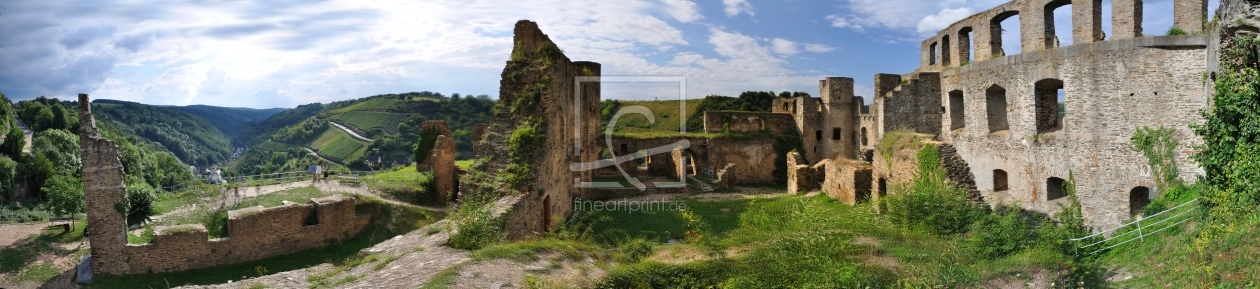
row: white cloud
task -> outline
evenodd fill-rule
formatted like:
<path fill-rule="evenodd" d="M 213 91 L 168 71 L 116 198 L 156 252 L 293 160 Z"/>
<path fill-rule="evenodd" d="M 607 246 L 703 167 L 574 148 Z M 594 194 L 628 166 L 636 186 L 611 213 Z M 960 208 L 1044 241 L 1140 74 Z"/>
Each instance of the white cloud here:
<path fill-rule="evenodd" d="M 961 8 L 945 9 L 934 15 L 929 15 L 921 19 L 916 27 L 917 32 L 924 34 L 930 34 L 935 33 L 940 30 L 944 29 L 955 22 L 974 14 L 970 8 L 963 7 Z"/>
<path fill-rule="evenodd" d="M 808 43 L 804 45 L 804 50 L 810 52 L 818 53 L 829 52 L 835 50 L 835 47 L 829 46 L 830 45 L 820 44 Z"/>
<path fill-rule="evenodd" d="M 775 53 L 782 55 L 793 55 L 799 52 L 797 48 L 797 44 L 794 42 L 780 38 L 773 38 L 772 41 L 772 48 Z"/>
<path fill-rule="evenodd" d="M 852 22 L 845 18 L 839 15 L 829 15 L 825 18 L 832 22 L 831 26 L 838 28 L 850 28 L 856 31 L 862 31 L 863 27 L 862 26 Z"/>
<path fill-rule="evenodd" d="M 724 8 L 725 13 L 729 16 L 735 16 L 741 13 L 746 13 L 750 16 L 753 16 L 754 14 L 752 5 L 746 0 L 723 0 Z"/>
<path fill-rule="evenodd" d="M 685 23 L 693 23 L 704 18 L 699 12 L 696 3 L 689 0 L 661 0 L 666 5 L 662 9 L 676 20 Z"/>

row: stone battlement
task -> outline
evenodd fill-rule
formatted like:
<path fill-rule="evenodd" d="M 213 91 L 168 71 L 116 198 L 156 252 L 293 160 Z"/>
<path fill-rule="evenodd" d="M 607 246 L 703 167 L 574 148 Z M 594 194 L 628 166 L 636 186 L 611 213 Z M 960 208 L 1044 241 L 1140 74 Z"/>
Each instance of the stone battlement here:
<path fill-rule="evenodd" d="M 307 204 L 286 203 L 280 206 L 269 208 L 258 206 L 228 211 L 227 237 L 209 239 L 207 229 L 201 224 L 156 227 L 153 241 L 146 244 L 127 244 L 124 250 L 130 271 L 123 274 L 151 273 L 181 271 L 250 261 L 299 252 L 308 249 L 332 245 L 355 236 L 366 227 L 370 220 L 370 216 L 355 216 L 355 199 L 344 194 L 310 200 Z"/>
<path fill-rule="evenodd" d="M 1094 43 L 1143 37 L 1142 17 L 1143 3 L 1139 0 L 1114 0 L 1111 4 L 1111 16 L 1112 30 L 1109 36 L 1102 30 L 1101 24 L 1103 20 L 1101 0 L 1074 1 L 1064 0 L 1014 0 L 957 21 L 921 43 L 921 71 L 936 71 L 965 65 L 970 62 L 977 62 L 1016 54 L 1033 52 L 1061 46 L 1055 35 L 1054 10 L 1066 6 L 1071 5 L 1072 46 Z M 1174 0 L 1174 26 L 1192 34 L 1202 32 L 1207 16 L 1207 0 Z M 1001 22 L 1018 14 L 1020 27 L 1007 29 L 1019 29 L 1020 35 L 1021 51 L 1011 52 L 1003 51 L 1002 27 Z M 974 53 L 974 59 L 969 58 Z"/>

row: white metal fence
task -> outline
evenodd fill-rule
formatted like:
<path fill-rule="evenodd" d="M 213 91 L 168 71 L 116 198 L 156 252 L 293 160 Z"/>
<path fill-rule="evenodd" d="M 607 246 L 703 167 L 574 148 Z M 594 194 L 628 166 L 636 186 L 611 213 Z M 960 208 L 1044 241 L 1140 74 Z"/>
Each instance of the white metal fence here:
<path fill-rule="evenodd" d="M 1078 243 L 1101 237 L 1101 240 L 1079 246 L 1077 250 L 1084 251 L 1088 254 L 1095 254 L 1135 241 L 1144 241 L 1148 237 L 1181 224 L 1195 218 L 1197 209 L 1200 207 L 1198 198 L 1196 198 L 1163 211 L 1117 227 L 1080 238 L 1070 239 L 1070 241 Z"/>

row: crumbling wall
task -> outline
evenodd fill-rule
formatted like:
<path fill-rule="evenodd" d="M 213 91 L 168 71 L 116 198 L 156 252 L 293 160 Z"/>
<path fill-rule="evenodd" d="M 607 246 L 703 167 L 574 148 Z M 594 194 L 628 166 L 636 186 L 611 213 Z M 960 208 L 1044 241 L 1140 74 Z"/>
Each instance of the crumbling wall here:
<path fill-rule="evenodd" d="M 457 185 L 455 161 L 456 149 L 454 140 L 449 125 L 443 120 L 426 120 L 420 126 L 420 132 L 434 130 L 438 131 L 434 145 L 423 162 L 415 164 L 418 172 L 432 172 L 435 192 L 433 192 L 441 202 L 454 201 L 456 193 L 455 189 Z"/>
<path fill-rule="evenodd" d="M 822 191 L 832 198 L 849 205 L 854 205 L 860 201 L 866 201 L 871 199 L 872 177 L 873 169 L 870 165 L 863 162 L 848 160 L 827 160 L 824 167 L 825 175 L 825 180 L 822 186 Z"/>
<path fill-rule="evenodd" d="M 483 148 L 488 161 L 485 166 L 490 175 L 509 175 L 528 179 L 521 183 L 505 185 L 490 185 L 497 190 L 495 194 L 522 194 L 505 216 L 505 229 L 510 239 L 522 239 L 537 236 L 555 227 L 553 223 L 567 218 L 572 210 L 572 198 L 583 189 L 575 186 L 574 178 L 589 180 L 594 174 L 594 169 L 571 170 L 569 165 L 596 160 L 599 151 L 595 137 L 600 119 L 598 78 L 601 69 L 597 62 L 571 62 L 552 41 L 532 21 L 522 20 L 515 24 L 512 54 L 501 75 L 499 102 L 486 133 L 486 142 L 490 147 Z M 530 132 L 517 140 L 526 141 L 513 144 L 509 143 L 515 131 Z M 518 151 L 525 146 L 537 148 L 526 151 Z M 518 155 L 510 155 L 514 149 Z"/>
<path fill-rule="evenodd" d="M 982 128 L 988 126 L 986 90 L 995 85 L 1004 88 L 1007 107 L 1006 118 L 1007 129 L 993 133 L 983 129 L 969 129 L 942 135 L 942 140 L 953 145 L 970 166 L 978 190 L 991 203 L 1019 204 L 1025 208 L 1046 213 L 1055 213 L 1066 199 L 1047 199 L 1051 178 L 1065 179 L 1074 174 L 1083 213 L 1089 225 L 1106 229 L 1130 219 L 1127 192 L 1138 186 L 1148 186 L 1153 179 L 1145 158 L 1130 148 L 1129 140 L 1138 127 L 1162 127 L 1173 128 L 1182 140 L 1175 152 L 1181 175 L 1189 182 L 1202 171 L 1189 159 L 1197 142 L 1188 124 L 1203 122 L 1199 110 L 1207 107 L 1206 74 L 1207 36 L 1190 35 L 1121 39 L 1056 48 L 1045 53 L 1015 55 L 945 71 L 941 90 L 963 92 L 964 118 L 969 127 Z M 1052 132 L 1038 131 L 1036 83 L 1047 79 L 1062 80 L 1064 89 L 1065 110 L 1060 129 Z M 994 190 L 994 170 L 1006 171 L 1009 190 Z M 938 94 L 937 99 L 946 99 L 948 95 Z"/>
<path fill-rule="evenodd" d="M 796 131 L 795 123 L 791 115 L 782 113 L 748 112 L 726 112 L 706 111 L 703 116 L 704 132 L 716 133 L 731 132 L 767 132 L 775 135 L 790 133 Z"/>
<path fill-rule="evenodd" d="M 807 192 L 818 188 L 823 179 L 821 172 L 808 164 L 798 152 L 793 151 L 788 153 L 786 158 L 787 164 L 787 190 L 789 194 L 795 194 Z"/>
<path fill-rule="evenodd" d="M 472 130 L 472 136 L 473 154 L 474 158 L 479 158 L 485 155 L 484 149 L 485 149 L 483 142 L 486 136 L 488 124 L 482 123 L 478 123 L 473 125 Z"/>
<path fill-rule="evenodd" d="M 124 247 L 128 274 L 171 272 L 239 263 L 267 258 L 335 244 L 358 235 L 369 223 L 370 216 L 355 216 L 355 199 L 344 195 L 336 195 L 312 200 L 306 204 L 287 203 L 278 207 L 264 208 L 257 206 L 228 212 L 227 237 L 209 240 L 206 228 L 200 224 L 157 227 L 152 242 L 145 244 L 129 244 Z"/>
<path fill-rule="evenodd" d="M 652 156 L 649 165 L 649 175 L 676 177 L 679 166 L 672 155 L 673 146 L 681 141 L 685 141 L 690 145 L 686 148 L 681 148 L 679 154 L 689 154 L 693 157 L 698 174 L 716 178 L 721 170 L 726 170 L 726 180 L 733 185 L 754 184 L 773 184 L 779 181 L 776 177 L 776 162 L 783 161 L 783 157 L 774 149 L 780 138 L 772 136 L 752 136 L 750 137 L 716 137 L 712 138 L 696 137 L 672 137 L 636 138 L 614 137 L 612 153 L 616 156 L 623 156 L 642 150 L 658 147 L 669 147 L 671 151 Z"/>
<path fill-rule="evenodd" d="M 941 92 L 940 73 L 914 73 L 912 77 L 900 82 L 902 84 L 887 92 L 888 94 L 877 98 L 876 101 L 882 109 L 880 113 L 878 122 L 883 126 L 883 132 L 904 129 L 926 134 L 940 134 L 942 127 L 943 106 L 940 98 Z M 901 80 L 901 77 L 894 77 L 885 74 L 882 78 L 891 78 L 885 80 Z"/>
<path fill-rule="evenodd" d="M 939 149 L 940 163 L 946 172 L 946 176 L 949 181 L 956 186 L 963 189 L 967 192 L 968 199 L 981 204 L 984 200 L 977 187 L 975 181 L 975 177 L 967 163 L 962 157 L 957 154 L 957 150 L 951 144 L 940 144 Z"/>
<path fill-rule="evenodd" d="M 78 100 L 80 149 L 82 166 L 81 172 L 85 191 L 87 220 L 90 225 L 86 228 L 91 243 L 92 265 L 95 275 L 120 275 L 132 272 L 127 261 L 129 256 L 122 250 L 127 243 L 125 213 L 126 202 L 123 167 L 120 161 L 117 147 L 112 141 L 105 138 L 98 131 L 87 94 L 78 94 Z"/>

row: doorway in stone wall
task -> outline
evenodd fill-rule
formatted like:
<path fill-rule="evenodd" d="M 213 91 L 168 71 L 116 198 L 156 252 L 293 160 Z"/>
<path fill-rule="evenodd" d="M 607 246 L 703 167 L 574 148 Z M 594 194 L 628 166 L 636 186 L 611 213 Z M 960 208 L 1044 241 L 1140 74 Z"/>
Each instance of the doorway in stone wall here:
<path fill-rule="evenodd" d="M 543 201 L 542 219 L 543 221 L 543 230 L 544 232 L 548 231 L 551 224 L 552 212 L 552 203 L 550 195 L 546 195 Z"/>

